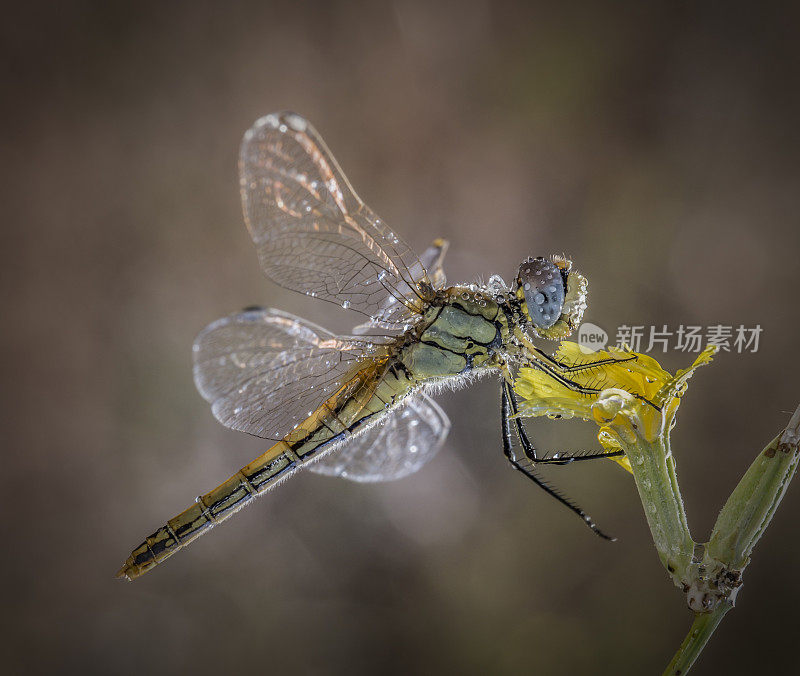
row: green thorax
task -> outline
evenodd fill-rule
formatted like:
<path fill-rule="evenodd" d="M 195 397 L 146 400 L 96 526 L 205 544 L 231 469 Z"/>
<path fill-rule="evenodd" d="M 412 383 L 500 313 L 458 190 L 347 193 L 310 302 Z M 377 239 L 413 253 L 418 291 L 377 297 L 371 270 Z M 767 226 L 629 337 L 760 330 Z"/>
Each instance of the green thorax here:
<path fill-rule="evenodd" d="M 415 378 L 420 380 L 461 375 L 475 369 L 496 366 L 496 350 L 508 341 L 508 325 L 506 317 L 496 302 L 483 292 L 467 287 L 449 287 L 439 293 L 424 314 L 424 318 L 415 331 L 416 339 L 402 349 L 400 360 Z"/>

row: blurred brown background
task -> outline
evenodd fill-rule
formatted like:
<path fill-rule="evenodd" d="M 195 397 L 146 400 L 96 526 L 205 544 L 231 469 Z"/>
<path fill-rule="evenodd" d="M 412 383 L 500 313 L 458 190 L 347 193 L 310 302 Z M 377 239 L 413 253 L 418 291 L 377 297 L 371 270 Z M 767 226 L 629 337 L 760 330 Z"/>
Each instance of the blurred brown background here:
<path fill-rule="evenodd" d="M 684 2 L 614 5 L 399 0 L 385 2 L 189 3 L 24 3 L 4 8 L 2 30 L 3 114 L 3 450 L 2 663 L 7 673 L 409 673 L 520 674 L 661 673 L 692 619 L 657 560 L 632 480 L 610 462 L 550 470 L 549 475 L 620 540 L 613 546 L 599 540 L 507 465 L 500 448 L 497 384 L 487 381 L 439 399 L 455 423 L 444 451 L 421 474 L 394 484 L 366 486 L 300 475 L 136 584 L 116 582 L 112 575 L 141 538 L 259 453 L 262 442 L 221 428 L 192 386 L 190 345 L 207 322 L 253 303 L 275 305 L 344 331 L 354 322 L 347 313 L 282 290 L 263 279 L 240 213 L 235 157 L 241 135 L 258 116 L 291 108 L 314 121 L 361 195 L 420 252 L 435 235 L 451 239 L 448 277 L 460 282 L 497 272 L 510 279 L 524 256 L 566 251 L 590 279 L 590 320 L 612 332 L 621 324 L 761 324 L 764 334 L 757 354 L 723 354 L 692 381 L 672 439 L 694 536 L 701 540 L 743 471 L 797 405 L 798 255 L 798 17 L 760 4 L 704 10 Z M 797 658 L 788 637 L 797 634 L 800 486 L 793 486 L 748 569 L 736 612 L 729 615 L 697 667 L 697 673 L 786 673 Z M 529 427 L 544 448 L 587 447 L 595 432 L 587 425 L 535 420 Z M 670 371 L 688 364 L 690 354 L 655 354 Z"/>

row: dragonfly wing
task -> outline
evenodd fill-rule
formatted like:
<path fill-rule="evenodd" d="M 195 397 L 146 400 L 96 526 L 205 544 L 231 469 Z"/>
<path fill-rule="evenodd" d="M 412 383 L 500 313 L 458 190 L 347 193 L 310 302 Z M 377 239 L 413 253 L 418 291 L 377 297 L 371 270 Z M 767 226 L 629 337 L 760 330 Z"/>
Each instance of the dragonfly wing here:
<path fill-rule="evenodd" d="M 211 403 L 213 414 L 223 425 L 267 439 L 280 440 L 352 377 L 359 368 L 362 358 L 381 348 L 372 340 L 337 337 L 322 328 L 287 313 L 272 309 L 248 310 L 219 320 L 207 327 L 199 334 L 193 346 L 195 383 L 202 396 Z"/>
<path fill-rule="evenodd" d="M 400 479 L 417 471 L 437 454 L 449 431 L 450 422 L 446 414 L 431 398 L 424 394 L 407 397 L 406 403 L 391 410 L 384 419 L 353 438 L 338 449 L 334 450 L 309 466 L 312 471 L 321 474 L 340 477 L 359 482 L 378 482 Z"/>
<path fill-rule="evenodd" d="M 240 151 L 240 177 L 244 216 L 265 274 L 279 285 L 353 309 L 393 327 L 403 327 L 421 307 L 429 292 L 430 282 L 425 268 L 413 252 L 356 194 L 323 141 L 307 121 L 294 113 L 276 113 L 262 118 L 245 134 Z M 390 298 L 396 301 L 387 305 L 385 301 Z"/>
<path fill-rule="evenodd" d="M 443 260 L 449 246 L 449 241 L 440 238 L 424 251 L 420 258 L 421 263 L 428 273 L 433 289 L 443 289 L 446 283 L 446 278 L 443 267 Z M 354 334 L 361 335 L 385 329 L 391 329 L 392 325 L 387 325 L 379 320 L 372 319 L 357 326 L 353 330 Z M 391 305 L 399 303 L 393 296 L 388 296 L 384 301 L 381 307 L 382 312 L 388 310 Z"/>
<path fill-rule="evenodd" d="M 443 267 L 443 261 L 449 246 L 449 241 L 438 237 L 429 248 L 424 251 L 420 259 L 423 265 L 428 272 L 431 282 L 435 288 L 439 289 L 444 288 L 446 281 L 446 276 Z"/>

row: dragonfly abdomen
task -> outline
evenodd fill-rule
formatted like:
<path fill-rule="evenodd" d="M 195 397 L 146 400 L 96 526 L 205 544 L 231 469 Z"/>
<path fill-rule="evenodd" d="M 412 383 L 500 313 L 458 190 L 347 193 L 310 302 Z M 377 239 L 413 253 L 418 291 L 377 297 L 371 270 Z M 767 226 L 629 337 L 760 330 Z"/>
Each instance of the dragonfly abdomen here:
<path fill-rule="evenodd" d="M 134 550 L 116 576 L 132 580 L 142 575 L 230 516 L 283 479 L 291 475 L 298 467 L 297 457 L 285 441 L 280 441 L 255 460 L 226 481 L 208 493 L 197 497 L 194 504 L 173 518 L 147 538 Z"/>
<path fill-rule="evenodd" d="M 393 368 L 390 362 L 375 363 L 357 374 L 282 440 L 213 490 L 197 498 L 194 504 L 173 518 L 147 538 L 134 550 L 116 576 L 132 580 L 142 575 L 233 514 L 316 458 L 323 452 L 344 443 L 354 434 L 375 421 L 413 389 L 415 383 L 402 368 Z"/>

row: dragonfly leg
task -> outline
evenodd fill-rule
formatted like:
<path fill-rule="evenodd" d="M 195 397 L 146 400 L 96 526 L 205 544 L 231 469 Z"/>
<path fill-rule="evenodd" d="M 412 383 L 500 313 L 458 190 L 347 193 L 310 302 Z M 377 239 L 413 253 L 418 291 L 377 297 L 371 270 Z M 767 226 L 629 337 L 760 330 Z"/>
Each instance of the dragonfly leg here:
<path fill-rule="evenodd" d="M 538 348 L 534 347 L 534 351 L 542 361 L 557 369 L 563 373 L 568 373 L 577 372 L 604 366 L 614 365 L 630 361 L 635 361 L 639 358 L 635 355 L 631 355 L 626 357 L 612 357 L 596 359 L 588 359 L 584 362 L 578 363 L 570 363 L 559 359 L 555 356 L 552 356 Z"/>
<path fill-rule="evenodd" d="M 563 454 L 559 453 L 543 458 L 538 457 L 536 450 L 527 434 L 522 419 L 514 416 L 513 421 L 516 428 L 516 432 L 526 457 L 536 464 L 566 465 L 576 461 L 591 460 L 618 457 L 624 455 L 623 450 L 608 452 L 586 452 Z M 516 416 L 517 408 L 513 390 L 508 382 L 504 380 L 503 385 L 505 396 L 509 403 L 509 408 L 511 415 Z"/>
<path fill-rule="evenodd" d="M 535 367 L 541 369 L 563 386 L 575 392 L 587 395 L 596 395 L 600 392 L 599 388 L 582 385 L 574 379 L 572 374 L 606 366 L 632 361 L 636 361 L 638 357 L 634 355 L 629 357 L 600 359 L 576 364 L 571 364 L 559 360 L 534 346 L 528 347 L 535 356 Z M 631 391 L 630 394 L 660 412 L 661 407 L 637 393 Z"/>
<path fill-rule="evenodd" d="M 501 427 L 504 453 L 513 466 L 525 475 L 539 487 L 581 518 L 594 533 L 604 539 L 614 542 L 615 538 L 606 534 L 598 527 L 587 513 L 539 477 L 535 471 L 536 462 L 528 453 L 527 449 L 523 449 L 522 455 L 516 450 L 512 441 L 512 428 L 511 417 L 516 406 L 511 403 L 513 399 L 509 396 L 509 388 L 508 383 L 504 381 L 501 394 L 501 409 L 502 423 Z M 519 437 L 519 426 L 516 431 Z"/>

